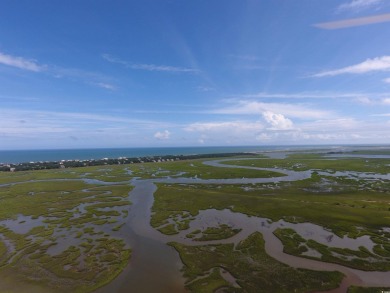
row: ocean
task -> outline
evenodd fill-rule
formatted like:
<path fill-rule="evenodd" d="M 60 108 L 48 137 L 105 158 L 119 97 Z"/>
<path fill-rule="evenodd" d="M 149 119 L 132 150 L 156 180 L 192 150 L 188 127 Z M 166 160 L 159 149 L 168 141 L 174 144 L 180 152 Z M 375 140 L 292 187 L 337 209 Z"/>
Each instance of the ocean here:
<path fill-rule="evenodd" d="M 348 146 L 321 146 L 318 145 L 314 146 L 253 146 L 205 147 L 188 147 L 134 148 L 110 148 L 88 149 L 59 149 L 37 150 L 8 150 L 0 151 L 0 163 L 4 164 L 11 163 L 35 162 L 42 161 L 78 160 L 81 160 L 127 157 L 141 157 L 152 156 L 175 155 L 209 154 L 216 153 L 254 152 L 275 151 L 280 151 L 318 149 L 344 149 Z"/>

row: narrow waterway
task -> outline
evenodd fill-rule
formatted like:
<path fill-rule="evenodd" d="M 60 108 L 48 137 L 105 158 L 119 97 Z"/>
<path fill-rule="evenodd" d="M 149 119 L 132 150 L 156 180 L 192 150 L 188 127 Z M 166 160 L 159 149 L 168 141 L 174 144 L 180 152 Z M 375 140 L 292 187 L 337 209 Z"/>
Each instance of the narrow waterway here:
<path fill-rule="evenodd" d="M 127 241 L 131 245 L 132 253 L 130 263 L 120 275 L 111 283 L 96 291 L 101 293 L 112 292 L 124 293 L 127 292 L 160 292 L 165 293 L 186 292 L 184 285 L 185 281 L 180 271 L 182 264 L 177 252 L 171 247 L 166 244 L 168 238 L 150 226 L 151 208 L 153 204 L 153 194 L 157 188 L 155 184 L 149 180 L 133 180 L 134 189 L 130 193 L 129 198 L 132 202 L 129 212 L 128 220 L 125 225 L 121 230 L 121 236 L 125 236 Z"/>
<path fill-rule="evenodd" d="M 198 245 L 228 243 L 237 243 L 256 231 L 260 231 L 264 236 L 266 253 L 281 262 L 296 268 L 327 271 L 340 271 L 346 275 L 339 289 L 328 292 L 345 292 L 350 285 L 379 287 L 383 286 L 390 286 L 390 272 L 368 272 L 353 269 L 339 265 L 284 254 L 282 242 L 272 233 L 276 228 L 292 228 L 303 237 L 307 239 L 313 239 L 319 242 L 336 247 L 355 249 L 362 245 L 371 250 L 373 246 L 372 241 L 366 236 L 356 239 L 340 238 L 319 226 L 309 223 L 292 224 L 282 220 L 272 223 L 267 219 L 249 216 L 227 210 L 218 211 L 213 209 L 201 211 L 197 217 L 190 223 L 190 228 L 175 235 L 170 236 L 162 234 L 150 226 L 151 210 L 154 199 L 153 194 L 157 189 L 155 183 L 216 184 L 238 184 L 272 182 L 300 180 L 311 177 L 311 171 L 298 172 L 289 170 L 238 166 L 229 166 L 219 163 L 223 160 L 205 162 L 205 164 L 216 167 L 244 168 L 280 172 L 287 176 L 270 178 L 214 179 L 205 180 L 193 178 L 171 178 L 140 180 L 134 179 L 131 183 L 135 188 L 129 193 L 129 198 L 132 202 L 125 228 L 120 232 L 125 234 L 133 250 L 130 264 L 117 279 L 107 286 L 98 290 L 99 293 L 114 292 L 185 292 L 184 285 L 184 280 L 180 271 L 182 265 L 178 253 L 166 243 L 172 241 L 190 245 Z M 210 241 L 193 241 L 185 236 L 196 229 L 219 225 L 226 224 L 243 230 L 229 239 Z M 333 243 L 326 243 L 330 238 Z"/>

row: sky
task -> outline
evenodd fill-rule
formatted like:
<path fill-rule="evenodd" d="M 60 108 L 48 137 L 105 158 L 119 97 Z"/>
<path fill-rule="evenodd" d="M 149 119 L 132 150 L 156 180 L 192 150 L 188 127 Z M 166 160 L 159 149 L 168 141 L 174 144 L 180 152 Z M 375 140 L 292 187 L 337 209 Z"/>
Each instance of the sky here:
<path fill-rule="evenodd" d="M 0 0 L 0 150 L 127 147 L 234 146 L 341 144 L 390 144 L 390 0 L 126 0 L 17 0 Z"/>

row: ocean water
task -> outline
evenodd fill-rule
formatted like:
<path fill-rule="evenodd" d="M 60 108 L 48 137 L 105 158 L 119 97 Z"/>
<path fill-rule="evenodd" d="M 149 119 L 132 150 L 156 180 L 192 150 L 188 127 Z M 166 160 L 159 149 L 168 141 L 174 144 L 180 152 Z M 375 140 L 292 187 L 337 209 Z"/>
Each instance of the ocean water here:
<path fill-rule="evenodd" d="M 328 149 L 345 150 L 349 146 L 321 146 L 317 145 L 315 146 L 249 146 L 213 147 L 174 147 L 152 148 L 111 148 L 89 149 L 59 149 L 37 150 L 8 150 L 0 151 L 0 163 L 19 163 L 26 162 L 49 161 L 72 160 L 82 160 L 125 157 L 141 157 L 152 156 L 175 155 L 209 154 L 216 153 L 252 152 L 277 151 L 284 151 L 316 149 Z"/>
<path fill-rule="evenodd" d="M 17 163 L 26 162 L 49 161 L 72 160 L 83 160 L 108 158 L 131 157 L 161 156 L 166 155 L 184 155 L 199 154 L 220 153 L 243 152 L 263 151 L 266 150 L 276 149 L 278 147 L 169 147 L 171 148 L 166 147 L 162 148 L 110 148 L 88 149 L 64 149 L 32 150 L 12 150 L 0 151 L 0 163 Z"/>

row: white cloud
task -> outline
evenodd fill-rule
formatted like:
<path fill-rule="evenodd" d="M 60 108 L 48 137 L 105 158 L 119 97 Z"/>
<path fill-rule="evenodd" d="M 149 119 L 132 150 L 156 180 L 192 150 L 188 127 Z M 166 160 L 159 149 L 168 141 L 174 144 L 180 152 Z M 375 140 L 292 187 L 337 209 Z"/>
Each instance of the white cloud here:
<path fill-rule="evenodd" d="M 215 122 L 199 122 L 190 124 L 182 129 L 185 131 L 191 133 L 191 136 L 196 137 L 200 137 L 197 142 L 202 144 L 205 143 L 213 145 L 224 145 L 222 144 L 231 145 L 239 145 L 252 144 L 256 142 L 256 136 L 265 129 L 263 124 L 259 121 L 217 121 Z"/>
<path fill-rule="evenodd" d="M 361 97 L 357 99 L 356 99 L 359 103 L 367 105 L 389 105 L 390 103 L 390 98 L 387 97 L 387 98 L 374 99 L 366 97 Z"/>
<path fill-rule="evenodd" d="M 273 93 L 261 92 L 259 93 L 246 95 L 242 95 L 241 97 L 246 98 L 261 98 L 284 99 L 321 99 L 342 98 L 354 98 L 361 95 L 360 93 L 351 93 L 329 92 L 313 92 L 291 93 Z"/>
<path fill-rule="evenodd" d="M 390 117 L 390 113 L 385 113 L 383 114 L 376 114 L 370 116 L 381 117 Z"/>
<path fill-rule="evenodd" d="M 352 27 L 367 25 L 379 23 L 388 22 L 390 21 L 390 14 L 380 14 L 382 15 L 377 15 L 366 17 L 347 19 L 323 23 L 314 24 L 314 26 L 318 28 L 331 30 L 336 29 L 341 29 L 345 28 Z"/>
<path fill-rule="evenodd" d="M 303 99 L 313 100 L 320 99 L 349 99 L 361 102 L 362 103 L 369 101 L 376 101 L 382 98 L 386 98 L 390 96 L 390 93 L 386 92 L 379 93 L 377 92 L 312 92 L 290 93 L 274 93 L 260 92 L 260 93 L 241 95 L 239 97 L 244 99 L 247 98 L 255 99 L 253 98 L 262 99 Z M 386 82 L 390 83 L 390 78 L 382 80 Z M 231 99 L 230 102 L 236 101 L 235 99 Z"/>
<path fill-rule="evenodd" d="M 0 52 L 0 64 L 2 64 L 24 70 L 36 72 L 43 72 L 53 77 L 58 78 L 66 78 L 72 81 L 80 81 L 86 84 L 92 85 L 111 90 L 115 90 L 117 88 L 108 82 L 109 78 L 102 74 L 94 72 L 72 68 L 66 68 L 60 67 L 53 65 L 40 65 L 34 60 L 30 60 L 20 57 L 13 56 L 5 54 Z"/>
<path fill-rule="evenodd" d="M 192 132 L 211 132 L 238 133 L 258 131 L 265 127 L 259 122 L 239 121 L 228 121 L 226 122 L 203 122 L 193 123 L 184 128 L 184 130 Z"/>
<path fill-rule="evenodd" d="M 208 92 L 215 91 L 215 88 L 211 87 L 203 86 L 199 86 L 198 85 L 197 90 L 203 92 Z"/>
<path fill-rule="evenodd" d="M 136 70 L 154 71 L 161 72 L 182 73 L 195 73 L 199 72 L 199 70 L 191 68 L 179 67 L 163 65 L 147 64 L 137 63 L 133 63 L 119 59 L 108 54 L 103 54 L 102 57 L 108 62 L 120 64 L 128 68 L 130 68 Z"/>
<path fill-rule="evenodd" d="M 321 120 L 303 123 L 298 124 L 299 128 L 283 131 L 270 131 L 270 130 L 260 133 L 256 138 L 257 140 L 273 144 L 282 143 L 297 143 L 301 144 L 320 143 L 361 143 L 369 140 L 378 143 L 384 143 L 388 142 L 390 138 L 390 134 L 388 131 L 389 124 L 384 121 L 364 121 L 351 118 L 342 118 L 338 119 Z"/>
<path fill-rule="evenodd" d="M 314 121 L 310 123 L 306 123 L 299 125 L 301 132 L 307 136 L 307 139 L 314 140 L 333 140 L 336 142 L 344 141 L 348 143 L 355 143 L 369 141 L 374 142 L 372 143 L 388 142 L 390 137 L 388 129 L 389 125 L 386 125 L 386 121 L 381 121 L 359 120 L 351 118 L 341 118 L 343 119 L 326 120 Z"/>
<path fill-rule="evenodd" d="M 76 147 L 74 137 L 80 138 L 77 142 L 77 147 L 105 147 L 148 146 L 152 146 L 157 142 L 153 136 L 157 129 L 162 128 L 168 129 L 174 126 L 170 123 L 129 118 L 125 116 L 117 115 L 101 115 L 89 113 L 61 112 L 49 111 L 21 110 L 9 108 L 0 108 L 0 144 L 2 149 L 22 148 L 25 146 L 32 148 L 72 148 Z M 29 147 L 24 143 L 27 139 L 29 142 Z"/>
<path fill-rule="evenodd" d="M 373 104 L 375 100 L 368 98 L 370 97 L 365 96 L 363 97 L 359 97 L 355 100 L 358 102 L 362 104 L 368 105 Z"/>
<path fill-rule="evenodd" d="M 390 105 L 390 98 L 386 98 L 382 100 L 383 104 L 388 105 Z"/>
<path fill-rule="evenodd" d="M 200 122 L 191 124 L 183 130 L 193 133 L 194 141 L 198 143 L 203 142 L 209 145 L 226 144 L 244 145 L 255 144 L 261 142 L 267 144 L 305 144 L 328 143 L 336 144 L 341 143 L 363 143 L 370 140 L 374 143 L 388 143 L 390 140 L 390 135 L 389 131 L 390 123 L 378 118 L 361 120 L 349 117 L 312 120 L 303 122 L 299 121 L 294 123 L 283 115 L 272 113 L 264 113 L 263 116 L 270 128 L 258 121 L 235 121 L 213 122 Z M 390 114 L 381 114 L 385 117 L 390 116 Z"/>
<path fill-rule="evenodd" d="M 390 71 L 390 56 L 384 56 L 375 58 L 371 59 L 368 59 L 358 64 L 334 70 L 321 72 L 312 76 L 316 77 L 334 76 L 342 74 L 361 74 L 378 71 Z"/>
<path fill-rule="evenodd" d="M 383 80 L 385 83 L 390 83 L 390 78 L 387 78 Z"/>
<path fill-rule="evenodd" d="M 303 123 L 298 126 L 304 131 L 311 132 L 321 131 L 330 132 L 346 131 L 357 130 L 361 127 L 364 129 L 363 124 L 357 120 L 353 118 L 339 118 L 337 119 L 319 120 Z"/>
<path fill-rule="evenodd" d="M 129 66 L 130 68 L 135 69 L 150 71 L 156 71 L 175 72 L 186 72 L 190 73 L 199 72 L 196 70 L 191 68 L 187 68 L 170 66 L 163 65 L 145 64 L 131 64 L 133 65 Z"/>
<path fill-rule="evenodd" d="M 103 74 L 96 72 L 74 68 L 65 68 L 52 65 L 48 66 L 46 72 L 57 78 L 65 78 L 71 81 L 75 81 L 82 82 L 89 85 L 98 86 L 98 87 L 113 90 L 117 88 L 109 82 L 113 79 Z"/>
<path fill-rule="evenodd" d="M 263 111 L 263 117 L 266 121 L 268 123 L 273 127 L 269 128 L 272 130 L 289 130 L 293 128 L 293 124 L 291 120 L 285 117 L 281 114 L 277 114 L 269 111 L 265 111 L 264 113 Z"/>
<path fill-rule="evenodd" d="M 24 127 L 31 126 L 31 131 L 34 131 L 34 127 L 42 126 L 51 127 L 58 127 L 75 130 L 76 131 L 82 129 L 89 130 L 87 129 L 116 128 L 126 128 L 131 126 L 132 129 L 144 129 L 142 130 L 154 129 L 159 126 L 163 125 L 166 127 L 172 126 L 170 124 L 157 121 L 143 120 L 117 116 L 92 114 L 91 113 L 73 112 L 38 111 L 32 110 L 27 110 L 5 109 L 0 109 L 0 130 L 0 134 L 4 127 L 12 125 L 18 128 L 20 125 L 19 121 L 23 120 L 28 122 L 23 124 Z"/>
<path fill-rule="evenodd" d="M 95 83 L 96 86 L 106 89 L 111 90 L 116 90 L 117 88 L 113 85 L 107 83 L 101 82 Z"/>
<path fill-rule="evenodd" d="M 30 71 L 37 72 L 43 71 L 46 67 L 38 65 L 34 60 L 28 60 L 24 58 L 8 55 L 0 52 L 0 64 L 2 64 L 14 67 L 21 69 Z"/>
<path fill-rule="evenodd" d="M 165 130 L 161 132 L 156 132 L 154 135 L 155 138 L 159 140 L 165 140 L 169 139 L 171 134 L 168 130 Z"/>
<path fill-rule="evenodd" d="M 102 58 L 109 62 L 114 63 L 121 64 L 125 66 L 126 66 L 130 63 L 127 62 L 114 57 L 108 54 L 101 54 Z"/>
<path fill-rule="evenodd" d="M 353 0 L 350 2 L 344 3 L 340 5 L 337 9 L 339 12 L 347 10 L 357 11 L 373 7 L 380 5 L 383 1 L 384 0 Z"/>
<path fill-rule="evenodd" d="M 240 114 L 255 114 L 259 115 L 264 112 L 268 111 L 281 114 L 285 116 L 303 119 L 321 119 L 325 118 L 334 117 L 335 115 L 329 111 L 316 109 L 309 107 L 305 105 L 296 104 L 280 103 L 268 103 L 253 101 L 239 101 L 231 107 L 228 107 L 211 111 L 211 113 L 218 114 L 231 114 L 235 115 Z"/>

